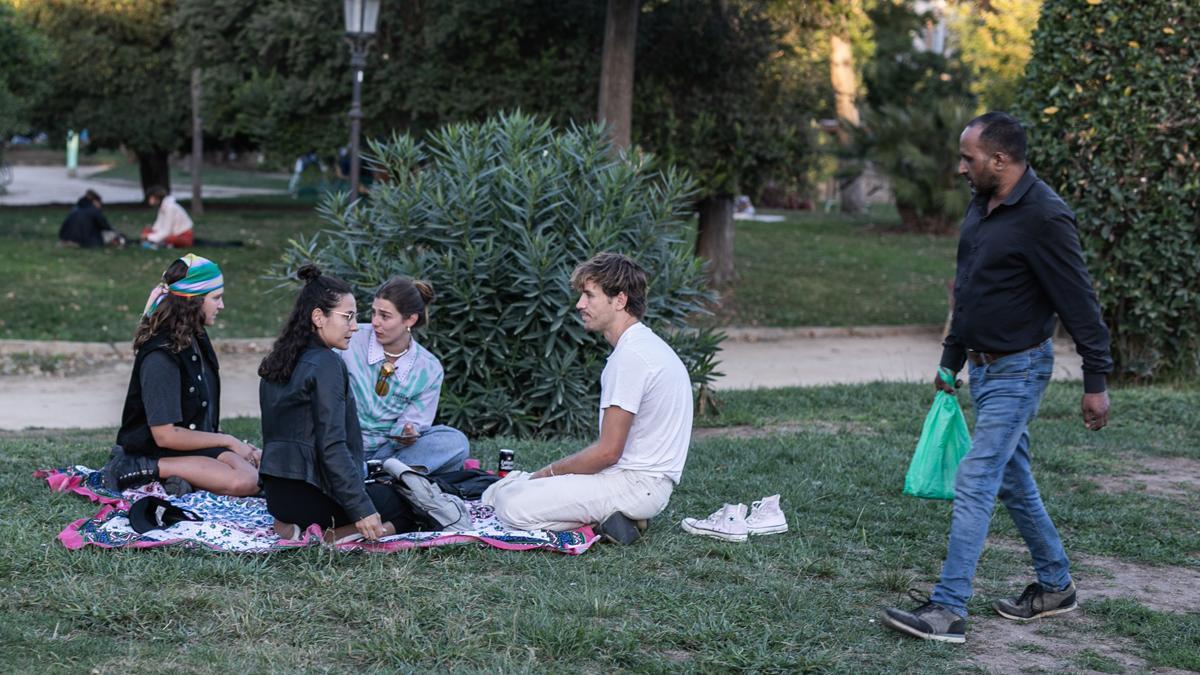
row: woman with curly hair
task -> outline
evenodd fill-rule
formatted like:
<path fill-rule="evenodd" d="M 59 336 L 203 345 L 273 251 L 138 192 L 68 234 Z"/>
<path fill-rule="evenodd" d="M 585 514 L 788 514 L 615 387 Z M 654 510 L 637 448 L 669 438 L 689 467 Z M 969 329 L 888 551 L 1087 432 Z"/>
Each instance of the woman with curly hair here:
<path fill-rule="evenodd" d="M 440 360 L 417 341 L 414 331 L 427 324 L 427 306 L 434 301 L 434 293 L 430 283 L 399 275 L 383 283 L 373 298 L 371 323 L 359 325 L 360 331 L 350 339 L 349 348 L 340 353 L 350 373 L 352 387 L 356 395 L 364 447 L 369 459 L 382 460 L 395 457 L 415 469 L 432 475 L 461 469 L 469 454 L 469 441 L 461 431 L 445 425 L 434 425 L 444 375 Z"/>
<path fill-rule="evenodd" d="M 170 264 L 149 296 L 133 342 L 135 358 L 117 439 L 109 463 L 102 469 L 104 482 L 110 489 L 122 490 L 160 479 L 169 493 L 180 494 L 198 488 L 225 495 L 248 496 L 259 492 L 257 466 L 262 455 L 258 449 L 219 430 L 220 379 L 217 358 L 206 331 L 224 307 L 224 285 L 222 272 L 215 262 L 189 253 Z"/>
<path fill-rule="evenodd" d="M 334 349 L 346 349 L 357 327 L 356 304 L 349 285 L 336 277 L 324 275 L 310 264 L 298 270 L 304 285 L 274 347 L 259 367 L 263 441 L 262 477 L 269 512 L 274 516 L 276 534 L 286 539 L 296 539 L 313 523 L 327 530 L 327 536 L 334 541 L 351 536 L 370 540 L 418 529 L 419 523 L 410 506 L 388 485 L 377 483 L 365 484 L 364 454 L 355 398 L 346 368 Z"/>

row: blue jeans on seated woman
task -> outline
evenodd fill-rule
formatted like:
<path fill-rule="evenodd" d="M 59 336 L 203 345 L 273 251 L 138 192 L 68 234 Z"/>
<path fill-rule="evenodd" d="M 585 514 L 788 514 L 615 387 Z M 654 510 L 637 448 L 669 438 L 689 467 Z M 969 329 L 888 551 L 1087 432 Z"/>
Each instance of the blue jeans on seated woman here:
<path fill-rule="evenodd" d="M 939 584 L 934 589 L 931 600 L 965 618 L 976 567 L 986 539 L 996 497 L 1000 497 L 1031 553 L 1038 580 L 1047 590 L 1057 591 L 1070 584 L 1069 563 L 1059 535 L 1045 508 L 1031 470 L 1028 426 L 1035 416 L 1053 369 L 1053 343 L 1048 339 L 1035 348 L 1004 357 L 985 365 L 970 364 L 970 387 L 976 413 L 971 449 L 958 467 L 948 549 Z"/>
<path fill-rule="evenodd" d="M 383 460 L 394 457 L 411 467 L 424 467 L 430 475 L 459 470 L 469 455 L 469 442 L 466 436 L 458 430 L 445 425 L 435 425 L 424 431 L 411 445 L 405 445 L 389 437 L 364 434 L 363 439 L 366 459 Z"/>

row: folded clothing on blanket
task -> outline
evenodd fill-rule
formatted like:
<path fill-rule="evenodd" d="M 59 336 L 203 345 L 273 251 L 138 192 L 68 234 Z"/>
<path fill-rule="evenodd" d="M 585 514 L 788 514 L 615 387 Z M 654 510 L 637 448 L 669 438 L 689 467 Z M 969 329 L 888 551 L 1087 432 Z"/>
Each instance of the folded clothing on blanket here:
<path fill-rule="evenodd" d="M 52 490 L 77 494 L 104 505 L 96 515 L 72 522 L 57 537 L 69 550 L 91 545 L 106 548 L 142 548 L 176 545 L 228 552 L 261 553 L 322 544 L 321 530 L 314 525 L 297 540 L 283 540 L 273 530 L 274 519 L 267 511 L 265 500 L 260 498 L 219 496 L 203 490 L 176 497 L 169 497 L 158 482 L 117 493 L 105 487 L 98 472 L 82 466 L 37 471 L 34 476 L 45 479 Z M 574 555 L 583 554 L 598 538 L 589 527 L 562 532 L 512 530 L 495 518 L 492 508 L 469 500 L 466 504 L 471 521 L 470 529 L 452 532 L 419 532 L 396 535 L 375 542 L 357 541 L 337 545 L 337 549 L 379 552 L 462 543 L 476 543 L 508 550 L 545 550 Z M 157 497 L 176 507 L 194 512 L 203 521 L 181 521 L 168 528 L 137 533 L 130 523 L 129 510 L 132 503 L 146 496 Z"/>

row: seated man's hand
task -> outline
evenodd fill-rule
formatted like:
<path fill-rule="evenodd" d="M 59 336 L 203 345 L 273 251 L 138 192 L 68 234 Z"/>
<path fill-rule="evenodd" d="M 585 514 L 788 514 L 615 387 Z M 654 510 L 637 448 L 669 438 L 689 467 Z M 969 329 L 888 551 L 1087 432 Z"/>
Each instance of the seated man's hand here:
<path fill-rule="evenodd" d="M 554 475 L 549 464 L 548 466 L 542 468 L 535 472 L 530 476 L 530 479 L 537 479 L 547 477 Z"/>

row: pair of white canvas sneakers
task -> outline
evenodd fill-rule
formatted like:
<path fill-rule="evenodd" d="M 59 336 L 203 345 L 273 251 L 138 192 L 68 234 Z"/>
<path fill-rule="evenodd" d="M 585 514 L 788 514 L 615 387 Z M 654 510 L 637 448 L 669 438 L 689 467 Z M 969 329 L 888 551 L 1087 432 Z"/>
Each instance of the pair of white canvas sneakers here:
<path fill-rule="evenodd" d="M 682 528 L 688 533 L 716 538 L 728 541 L 743 542 L 751 535 L 764 535 L 782 533 L 788 530 L 786 518 L 780 507 L 780 495 L 776 494 L 753 503 L 749 513 L 746 504 L 726 504 L 705 519 L 685 518 L 681 523 Z"/>

